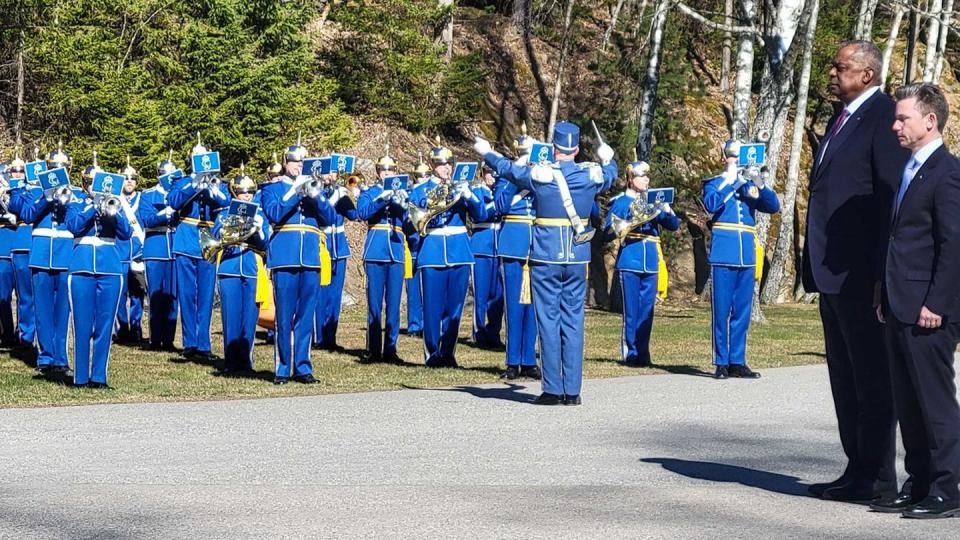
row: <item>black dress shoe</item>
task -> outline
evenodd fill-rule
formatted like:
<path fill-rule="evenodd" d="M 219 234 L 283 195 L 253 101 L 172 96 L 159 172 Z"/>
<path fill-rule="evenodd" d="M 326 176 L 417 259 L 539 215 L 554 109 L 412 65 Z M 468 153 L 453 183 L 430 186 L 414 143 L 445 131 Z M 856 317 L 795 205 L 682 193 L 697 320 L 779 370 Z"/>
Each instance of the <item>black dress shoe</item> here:
<path fill-rule="evenodd" d="M 842 476 L 832 481 L 824 483 L 816 483 L 808 486 L 808 493 L 814 497 L 821 498 L 826 490 L 844 484 L 848 482 L 848 477 Z"/>
<path fill-rule="evenodd" d="M 283 385 L 288 383 L 289 382 L 289 378 L 285 377 L 278 377 L 280 376 L 273 378 L 273 384 L 276 385 Z"/>
<path fill-rule="evenodd" d="M 520 377 L 520 369 L 516 366 L 507 366 L 506 370 L 501 374 L 500 378 L 508 380 L 514 380 Z"/>
<path fill-rule="evenodd" d="M 421 338 L 423 337 L 423 332 L 421 331 L 412 331 L 414 332 L 409 332 L 408 335 L 412 337 Z"/>
<path fill-rule="evenodd" d="M 544 392 L 539 396 L 531 402 L 536 405 L 558 405 L 563 404 L 564 400 L 561 396 L 549 393 Z"/>
<path fill-rule="evenodd" d="M 542 373 L 539 367 L 535 365 L 530 366 L 521 366 L 520 371 L 520 376 L 534 379 L 539 380 L 542 378 Z"/>
<path fill-rule="evenodd" d="M 748 366 L 744 364 L 745 365 L 730 365 L 728 371 L 730 377 L 737 378 L 753 379 L 760 378 L 760 373 L 755 372 L 751 370 Z"/>
<path fill-rule="evenodd" d="M 66 377 L 73 377 L 73 371 L 67 366 L 53 366 L 49 369 L 49 373 L 59 375 Z"/>
<path fill-rule="evenodd" d="M 862 503 L 870 503 L 879 499 L 881 494 L 876 491 L 872 482 L 866 483 L 852 481 L 828 489 L 823 492 L 822 499 L 841 502 Z"/>
<path fill-rule="evenodd" d="M 563 405 L 572 406 L 579 406 L 582 402 L 580 395 L 566 395 L 563 400 Z"/>
<path fill-rule="evenodd" d="M 388 354 L 383 357 L 383 363 L 401 365 L 405 363 L 403 359 L 398 356 L 398 355 L 394 353 L 392 354 Z"/>
<path fill-rule="evenodd" d="M 87 388 L 96 389 L 100 389 L 109 390 L 113 389 L 106 383 L 98 382 L 92 382 L 92 381 L 87 384 Z"/>
<path fill-rule="evenodd" d="M 37 366 L 36 369 L 40 374 L 46 374 L 52 371 L 53 367 L 54 366 L 45 365 L 41 366 Z"/>
<path fill-rule="evenodd" d="M 921 501 L 913 505 L 902 512 L 902 516 L 906 518 L 927 519 L 933 519 L 953 517 L 960 515 L 960 501 L 955 500 L 950 501 L 938 496 L 927 496 Z"/>
<path fill-rule="evenodd" d="M 293 381 L 303 384 L 317 384 L 320 382 L 311 374 L 307 374 L 305 375 L 301 375 L 293 377 Z"/>
<path fill-rule="evenodd" d="M 909 491 L 902 491 L 892 497 L 883 497 L 869 505 L 870 510 L 879 513 L 900 513 L 920 501 L 914 499 Z"/>
<path fill-rule="evenodd" d="M 722 366 L 718 365 L 713 376 L 716 379 L 728 379 L 729 375 L 727 366 Z"/>
<path fill-rule="evenodd" d="M 161 345 L 161 350 L 165 352 L 167 352 L 178 353 L 182 351 L 178 348 L 172 343 L 165 343 Z"/>

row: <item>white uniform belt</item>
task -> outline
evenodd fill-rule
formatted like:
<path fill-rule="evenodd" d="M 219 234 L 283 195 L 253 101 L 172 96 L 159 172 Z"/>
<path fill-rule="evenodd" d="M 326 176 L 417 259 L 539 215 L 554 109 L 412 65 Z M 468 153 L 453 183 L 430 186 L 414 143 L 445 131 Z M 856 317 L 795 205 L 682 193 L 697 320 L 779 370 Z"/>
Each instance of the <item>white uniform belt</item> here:
<path fill-rule="evenodd" d="M 342 225 L 340 226 L 329 226 L 322 228 L 322 231 L 327 234 L 340 233 L 344 233 L 346 228 Z"/>
<path fill-rule="evenodd" d="M 174 231 L 172 228 L 165 226 L 157 226 L 155 227 L 150 227 L 145 229 L 145 233 L 166 233 Z"/>
<path fill-rule="evenodd" d="M 446 226 L 448 227 L 430 228 L 426 230 L 426 235 L 443 236 L 451 236 L 461 234 L 466 234 L 467 230 L 465 226 Z"/>
<path fill-rule="evenodd" d="M 115 238 L 104 238 L 93 236 L 83 236 L 74 240 L 75 245 L 90 245 L 95 247 L 110 246 L 115 246 Z"/>
<path fill-rule="evenodd" d="M 500 223 L 492 223 L 486 222 L 488 223 L 477 223 L 473 224 L 473 229 L 476 230 L 489 229 L 498 230 L 500 227 Z"/>
<path fill-rule="evenodd" d="M 73 239 L 74 235 L 70 231 L 53 229 L 49 228 L 34 228 L 32 232 L 32 236 L 48 237 L 59 238 L 68 238 Z"/>

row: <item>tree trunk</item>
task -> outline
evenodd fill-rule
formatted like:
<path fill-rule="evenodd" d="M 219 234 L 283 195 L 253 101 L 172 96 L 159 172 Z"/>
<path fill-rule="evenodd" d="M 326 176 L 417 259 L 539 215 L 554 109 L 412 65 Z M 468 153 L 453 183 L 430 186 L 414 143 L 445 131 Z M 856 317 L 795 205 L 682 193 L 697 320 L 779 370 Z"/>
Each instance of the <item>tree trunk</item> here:
<path fill-rule="evenodd" d="M 926 35 L 923 77 L 923 82 L 933 82 L 937 56 L 937 50 L 939 42 L 940 26 L 940 18 L 942 10 L 942 0 L 930 0 L 929 7 L 930 16 L 928 21 Z"/>
<path fill-rule="evenodd" d="M 797 95 L 796 108 L 792 137 L 792 144 L 780 215 L 780 227 L 767 277 L 766 285 L 762 292 L 762 302 L 767 303 L 780 303 L 785 301 L 787 292 L 784 287 L 787 265 L 792 261 L 791 252 L 794 241 L 794 221 L 797 192 L 799 184 L 800 168 L 812 59 L 812 52 L 819 9 L 819 0 L 813 0 L 813 5 L 811 15 L 804 38 L 804 51 Z"/>
<path fill-rule="evenodd" d="M 720 89 L 724 92 L 729 91 L 730 87 L 729 77 L 730 73 L 731 51 L 733 38 L 733 34 L 728 31 L 724 32 L 722 55 L 722 61 L 720 83 Z M 728 27 L 732 26 L 733 0 L 725 0 L 724 24 Z"/>
<path fill-rule="evenodd" d="M 528 28 L 530 7 L 530 0 L 514 0 L 513 5 L 512 22 L 514 30 L 516 31 L 518 35 L 523 35 Z"/>
<path fill-rule="evenodd" d="M 876 8 L 879 0 L 862 0 L 860 6 L 857 22 L 854 32 L 854 39 L 867 40 L 871 40 L 872 36 L 873 21 Z"/>
<path fill-rule="evenodd" d="M 933 81 L 938 84 L 942 74 L 949 30 L 952 19 L 954 0 L 945 0 L 941 14 L 940 33 L 937 47 L 934 72 Z"/>
<path fill-rule="evenodd" d="M 453 29 L 453 8 L 454 0 L 438 0 L 439 7 L 444 8 L 451 7 L 450 13 L 449 13 L 443 30 L 441 36 L 441 41 L 445 44 L 446 48 L 445 58 L 448 63 L 452 59 L 453 47 Z"/>
<path fill-rule="evenodd" d="M 652 145 L 652 127 L 657 104 L 657 96 L 660 73 L 660 60 L 663 32 L 670 7 L 670 0 L 660 0 L 655 4 L 653 20 L 651 22 L 650 54 L 643 87 L 639 113 L 637 151 L 638 160 L 649 161 Z"/>
<path fill-rule="evenodd" d="M 601 51 L 605 52 L 617 24 L 619 16 L 623 7 L 625 0 L 618 0 L 612 9 L 609 24 L 605 30 L 601 46 Z"/>
<path fill-rule="evenodd" d="M 749 131 L 748 124 L 751 105 L 751 94 L 753 74 L 753 61 L 754 57 L 753 40 L 754 36 L 742 32 L 738 37 L 737 72 L 734 89 L 732 137 L 738 139 L 746 139 Z M 747 25 L 753 25 L 756 17 L 756 6 L 753 0 L 740 0 L 741 18 L 741 23 Z"/>
<path fill-rule="evenodd" d="M 900 3 L 895 5 L 890 28 L 884 48 L 883 55 L 881 81 L 881 86 L 885 87 L 890 68 L 892 58 L 903 17 L 905 9 Z"/>
<path fill-rule="evenodd" d="M 553 130 L 558 114 L 563 75 L 569 46 L 572 23 L 572 16 L 575 0 L 568 0 L 565 12 L 564 25 L 556 80 L 554 86 L 553 96 L 551 102 L 549 120 L 547 130 L 548 142 L 552 142 L 552 136 Z"/>
<path fill-rule="evenodd" d="M 15 145 L 19 148 L 22 144 L 22 120 L 24 100 L 25 84 L 25 72 L 23 54 L 25 37 L 22 29 L 20 33 L 19 47 L 17 54 L 16 107 L 14 126 L 14 133 Z"/>
<path fill-rule="evenodd" d="M 907 42 L 906 57 L 904 66 L 903 83 L 905 85 L 912 83 L 916 53 L 916 45 L 919 33 L 919 25 L 917 9 L 915 5 L 911 5 L 909 19 Z"/>

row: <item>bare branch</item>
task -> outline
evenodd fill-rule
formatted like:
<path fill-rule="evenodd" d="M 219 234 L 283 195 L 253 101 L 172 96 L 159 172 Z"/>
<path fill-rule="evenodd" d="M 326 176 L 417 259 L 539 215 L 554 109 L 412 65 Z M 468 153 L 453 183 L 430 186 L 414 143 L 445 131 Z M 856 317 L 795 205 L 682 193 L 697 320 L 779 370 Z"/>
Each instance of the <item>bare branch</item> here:
<path fill-rule="evenodd" d="M 677 2 L 676 6 L 679 11 L 706 26 L 717 31 L 728 32 L 735 34 L 750 34 L 758 37 L 762 37 L 762 35 L 755 26 L 732 26 L 716 22 L 707 18 L 682 2 Z"/>

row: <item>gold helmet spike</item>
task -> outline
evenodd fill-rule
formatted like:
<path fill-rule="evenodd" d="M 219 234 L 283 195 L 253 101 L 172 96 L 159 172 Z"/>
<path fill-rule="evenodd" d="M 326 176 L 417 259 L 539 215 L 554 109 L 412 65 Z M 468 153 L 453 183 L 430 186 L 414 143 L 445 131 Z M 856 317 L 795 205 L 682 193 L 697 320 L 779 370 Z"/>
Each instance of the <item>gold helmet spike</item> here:
<path fill-rule="evenodd" d="M 521 135 L 514 140 L 514 151 L 520 156 L 528 154 L 530 151 L 534 142 L 533 138 L 528 135 L 525 120 L 521 125 Z"/>
<path fill-rule="evenodd" d="M 288 147 L 285 153 L 284 158 L 286 162 L 301 162 L 309 155 L 309 151 L 301 142 L 301 131 L 298 131 L 297 140 L 295 145 Z"/>
<path fill-rule="evenodd" d="M 240 174 L 233 179 L 230 184 L 230 189 L 234 196 L 246 193 L 255 193 L 257 190 L 257 183 L 249 176 L 245 172 L 245 165 L 241 162 L 240 169 Z"/>
<path fill-rule="evenodd" d="M 277 153 L 273 151 L 272 158 L 272 162 L 266 169 L 266 173 L 270 176 L 276 176 L 282 174 L 283 169 L 278 159 Z"/>
<path fill-rule="evenodd" d="M 197 144 L 193 147 L 192 151 L 192 155 L 204 154 L 208 152 L 208 150 L 202 143 L 200 133 L 198 130 L 196 134 L 197 140 Z"/>
<path fill-rule="evenodd" d="M 50 169 L 61 167 L 69 168 L 71 164 L 71 158 L 63 149 L 62 140 L 58 141 L 57 150 L 48 154 L 46 158 L 47 164 Z"/>
<path fill-rule="evenodd" d="M 33 156 L 33 160 L 36 161 L 40 159 L 40 149 L 38 145 L 34 146 Z"/>
<path fill-rule="evenodd" d="M 93 152 L 92 164 L 85 168 L 81 175 L 82 179 L 88 182 L 92 182 L 94 177 L 97 172 L 101 172 L 104 170 L 98 165 L 97 158 L 97 152 L 95 149 Z"/>
<path fill-rule="evenodd" d="M 443 146 L 439 134 L 435 139 L 436 146 L 431 149 L 430 159 L 434 166 L 451 163 L 453 158 L 452 153 L 449 148 Z"/>
<path fill-rule="evenodd" d="M 418 163 L 414 170 L 415 176 L 418 178 L 425 178 L 429 176 L 431 172 L 430 167 L 425 163 L 423 159 L 422 152 L 418 150 Z"/>
<path fill-rule="evenodd" d="M 170 148 L 167 159 L 163 160 L 158 163 L 157 172 L 157 177 L 174 172 L 176 169 L 176 167 L 172 160 L 173 154 L 173 150 Z"/>
<path fill-rule="evenodd" d="M 376 169 L 378 172 L 385 171 L 390 172 L 395 171 L 397 167 L 397 163 L 390 155 L 390 145 L 385 143 L 384 150 L 384 154 L 376 163 Z"/>
<path fill-rule="evenodd" d="M 9 165 L 9 172 L 25 172 L 25 161 L 21 158 L 19 152 L 19 148 L 15 152 L 15 156 Z"/>
<path fill-rule="evenodd" d="M 130 158 L 129 153 L 126 157 L 126 166 L 118 172 L 123 175 L 129 179 L 135 179 L 138 175 L 137 170 L 132 166 L 130 162 Z"/>

